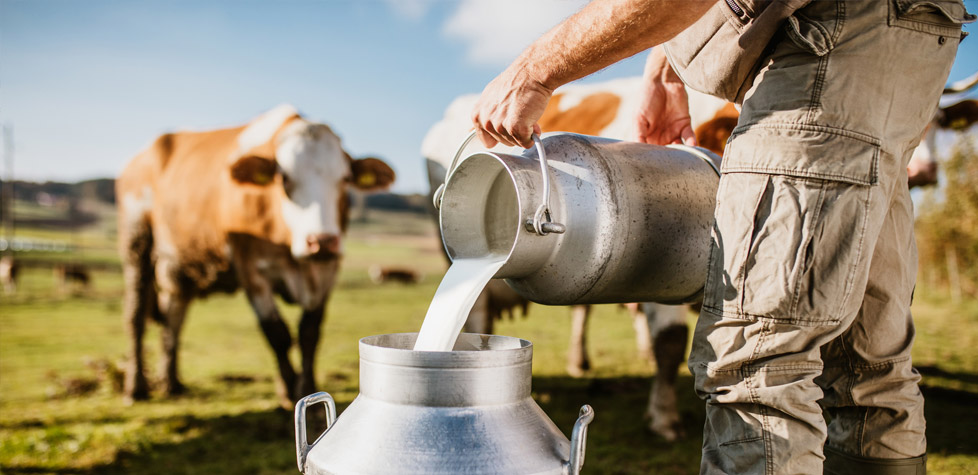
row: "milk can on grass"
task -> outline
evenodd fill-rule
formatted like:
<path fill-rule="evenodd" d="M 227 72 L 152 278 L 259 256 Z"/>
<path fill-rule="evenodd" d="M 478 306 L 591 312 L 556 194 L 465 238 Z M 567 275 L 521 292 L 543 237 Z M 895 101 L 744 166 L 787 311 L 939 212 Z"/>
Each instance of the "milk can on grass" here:
<path fill-rule="evenodd" d="M 555 305 L 642 302 L 679 303 L 700 299 L 705 282 L 710 235 L 719 177 L 720 157 L 704 149 L 684 146 L 656 146 L 567 133 L 555 133 L 541 139 L 535 136 L 536 147 L 518 155 L 490 152 L 475 153 L 460 161 L 457 155 L 444 184 L 435 194 L 444 246 L 451 259 L 504 255 L 507 261 L 495 274 L 528 300 Z"/>
<path fill-rule="evenodd" d="M 327 393 L 317 393 L 300 400 L 295 409 L 298 470 L 307 475 L 336 474 L 508 474 L 577 474 L 583 464 L 587 427 L 593 416 L 590 406 L 583 406 L 569 441 L 530 396 L 532 347 L 531 342 L 511 337 L 461 333 L 453 351 L 413 351 L 416 333 L 371 336 L 360 340 L 360 394 L 338 418 L 333 400 Z M 313 444 L 307 443 L 305 416 L 307 407 L 325 402 L 327 413 L 327 429 Z"/>

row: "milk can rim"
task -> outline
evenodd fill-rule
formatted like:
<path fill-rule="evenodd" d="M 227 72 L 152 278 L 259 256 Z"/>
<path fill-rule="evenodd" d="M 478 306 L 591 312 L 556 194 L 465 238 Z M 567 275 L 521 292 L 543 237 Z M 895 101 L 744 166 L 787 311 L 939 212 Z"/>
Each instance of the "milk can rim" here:
<path fill-rule="evenodd" d="M 449 368 L 458 369 L 508 366 L 524 364 L 530 364 L 532 360 L 532 342 L 515 337 L 497 335 L 462 333 L 459 339 L 486 338 L 494 340 L 515 341 L 519 344 L 519 348 L 507 348 L 490 350 L 416 351 L 412 349 L 378 346 L 377 341 L 386 337 L 400 338 L 410 341 L 412 336 L 416 337 L 417 333 L 397 333 L 367 336 L 359 339 L 359 349 L 361 362 L 365 361 L 379 364 L 425 368 Z"/>

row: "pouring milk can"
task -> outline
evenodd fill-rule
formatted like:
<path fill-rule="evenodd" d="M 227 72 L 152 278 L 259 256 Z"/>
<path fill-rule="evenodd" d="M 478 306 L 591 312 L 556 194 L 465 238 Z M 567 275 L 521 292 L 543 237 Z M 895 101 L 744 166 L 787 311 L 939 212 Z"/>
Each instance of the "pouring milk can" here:
<path fill-rule="evenodd" d="M 506 256 L 506 262 L 493 277 L 503 278 L 522 296 L 536 302 L 556 305 L 647 301 L 668 303 L 696 301 L 702 294 L 706 275 L 710 233 L 718 183 L 720 157 L 704 149 L 684 146 L 665 147 L 559 132 L 541 139 L 534 135 L 536 147 L 520 155 L 489 152 L 476 153 L 459 162 L 459 155 L 472 136 L 467 137 L 447 174 L 445 185 L 435 193 L 444 245 L 450 258 L 479 258 L 492 254 Z"/>
<path fill-rule="evenodd" d="M 299 470 L 307 475 L 340 474 L 578 474 L 584 461 L 587 427 L 594 415 L 591 407 L 584 406 L 568 440 L 530 396 L 532 347 L 529 341 L 511 337 L 461 333 L 453 351 L 412 351 L 417 333 L 370 336 L 360 340 L 360 394 L 338 418 L 333 399 L 324 391 L 308 396 L 297 403 L 295 410 L 297 457 Z M 327 430 L 310 446 L 306 438 L 306 408 L 322 402 L 327 406 Z"/>

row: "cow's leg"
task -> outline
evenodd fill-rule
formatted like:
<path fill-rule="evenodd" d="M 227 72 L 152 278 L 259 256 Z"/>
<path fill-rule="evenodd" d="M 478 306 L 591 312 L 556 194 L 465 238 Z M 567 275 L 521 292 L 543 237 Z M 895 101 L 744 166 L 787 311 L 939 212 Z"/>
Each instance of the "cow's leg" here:
<path fill-rule="evenodd" d="M 636 343 L 636 347 L 639 358 L 645 360 L 652 361 L 652 343 L 649 324 L 647 316 L 643 313 L 638 303 L 631 303 L 624 305 L 632 318 L 632 323 L 635 333 Z"/>
<path fill-rule="evenodd" d="M 493 330 L 494 322 L 490 310 L 490 293 L 488 289 L 484 289 L 477 298 L 463 326 L 462 331 L 468 333 L 491 334 Z"/>
<path fill-rule="evenodd" d="M 572 323 L 571 334 L 568 351 L 568 359 L 566 369 L 569 375 L 576 377 L 580 377 L 584 375 L 586 371 L 590 369 L 590 364 L 586 346 L 586 334 L 590 310 L 590 305 L 576 305 L 571 308 L 572 318 Z"/>
<path fill-rule="evenodd" d="M 151 256 L 152 238 L 148 225 L 144 223 L 136 229 L 128 230 L 125 225 L 120 226 L 120 246 L 124 283 L 123 321 L 129 342 L 128 360 L 126 364 L 123 394 L 126 404 L 130 404 L 135 400 L 147 399 L 149 395 L 149 387 L 144 373 L 143 340 L 146 317 L 155 305 L 155 294 Z"/>
<path fill-rule="evenodd" d="M 178 374 L 178 356 L 179 340 L 187 309 L 190 300 L 179 293 L 166 290 L 162 290 L 159 297 L 160 310 L 163 316 L 161 335 L 162 345 L 162 358 L 161 362 L 163 378 L 163 390 L 166 395 L 172 396 L 185 392 L 185 386 L 180 382 Z"/>
<path fill-rule="evenodd" d="M 670 442 L 684 436 L 678 412 L 675 384 L 680 364 L 684 361 L 688 337 L 688 327 L 685 320 L 686 306 L 668 306 L 646 302 L 643 307 L 652 336 L 654 353 L 657 370 L 652 386 L 646 415 L 650 419 L 648 428 Z"/>
<path fill-rule="evenodd" d="M 249 301 L 258 318 L 261 329 L 273 351 L 275 355 L 279 371 L 279 377 L 276 383 L 276 391 L 281 405 L 286 408 L 292 408 L 292 393 L 296 386 L 296 374 L 288 358 L 288 352 L 292 345 L 292 339 L 288 327 L 282 319 L 275 303 L 273 294 L 267 286 L 253 287 L 247 290 Z"/>
<path fill-rule="evenodd" d="M 315 379 L 314 362 L 321 334 L 321 328 L 325 313 L 325 301 L 317 307 L 310 310 L 304 309 L 300 320 L 298 337 L 301 351 L 302 363 L 302 371 L 293 395 L 293 401 L 315 392 Z"/>

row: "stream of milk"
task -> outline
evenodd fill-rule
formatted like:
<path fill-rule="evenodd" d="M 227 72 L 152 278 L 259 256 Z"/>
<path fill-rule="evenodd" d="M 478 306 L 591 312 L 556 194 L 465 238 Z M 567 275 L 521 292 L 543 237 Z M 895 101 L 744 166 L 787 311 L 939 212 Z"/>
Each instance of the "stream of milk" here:
<path fill-rule="evenodd" d="M 506 262 L 506 256 L 490 255 L 485 257 L 456 259 L 449 268 L 435 293 L 424 320 L 413 350 L 420 351 L 451 351 L 460 332 L 475 301 L 489 281 Z"/>

